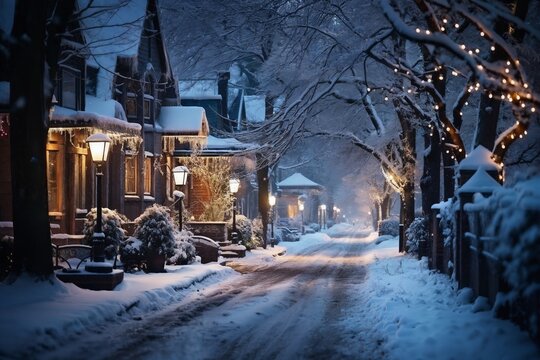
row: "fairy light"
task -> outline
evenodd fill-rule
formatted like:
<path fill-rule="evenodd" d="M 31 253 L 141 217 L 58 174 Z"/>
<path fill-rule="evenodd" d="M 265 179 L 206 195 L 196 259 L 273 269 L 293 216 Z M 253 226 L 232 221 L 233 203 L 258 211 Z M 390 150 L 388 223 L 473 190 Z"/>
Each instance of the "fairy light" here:
<path fill-rule="evenodd" d="M 469 104 L 467 100 L 465 103 L 465 106 L 468 106 Z"/>
<path fill-rule="evenodd" d="M 504 143 L 501 145 L 502 149 L 505 149 L 506 147 Z"/>
<path fill-rule="evenodd" d="M 506 65 L 507 64 L 509 67 L 511 65 L 510 61 L 507 61 Z"/>
<path fill-rule="evenodd" d="M 451 128 L 450 127 L 446 127 L 446 131 L 450 132 Z"/>
<path fill-rule="evenodd" d="M 485 36 L 485 34 L 482 30 L 482 32 L 480 32 L 480 36 L 483 37 Z"/>
<path fill-rule="evenodd" d="M 473 55 L 473 51 L 471 50 L 470 50 L 467 52 L 471 55 Z"/>
<path fill-rule="evenodd" d="M 491 51 L 495 51 L 495 46 L 491 46 L 490 49 Z"/>
<path fill-rule="evenodd" d="M 506 81 L 508 80 L 504 79 L 501 81 L 505 84 L 508 82 Z"/>
<path fill-rule="evenodd" d="M 445 77 L 441 74 L 442 75 L 439 75 L 438 79 L 441 80 L 445 79 L 443 78 Z"/>
<path fill-rule="evenodd" d="M 452 71 L 452 75 L 454 76 L 458 76 L 458 73 L 456 71 Z"/>
<path fill-rule="evenodd" d="M 533 113 L 536 111 L 535 107 L 532 107 L 531 109 L 531 113 L 532 111 Z"/>
<path fill-rule="evenodd" d="M 479 48 L 475 49 L 475 53 L 477 53 L 477 54 L 481 51 L 478 49 Z"/>
<path fill-rule="evenodd" d="M 527 130 L 525 130 L 524 133 L 526 136 L 528 134 Z"/>
<path fill-rule="evenodd" d="M 426 35 L 430 35 L 432 33 L 428 30 L 425 31 Z"/>
<path fill-rule="evenodd" d="M 461 47 L 461 49 L 465 50 L 466 49 L 466 45 L 464 44 L 463 44 L 459 47 Z"/>
<path fill-rule="evenodd" d="M 446 24 L 448 21 L 445 17 L 442 21 L 444 21 L 442 22 Z"/>
<path fill-rule="evenodd" d="M 440 30 L 442 31 L 440 32 L 445 32 L 445 30 L 446 30 L 444 26 L 441 26 Z"/>
<path fill-rule="evenodd" d="M 509 73 L 511 71 L 507 68 L 505 68 L 505 73 Z"/>
<path fill-rule="evenodd" d="M 422 31 L 418 28 L 416 28 L 416 33 L 420 33 Z"/>
<path fill-rule="evenodd" d="M 512 132 L 511 137 L 511 139 L 515 139 L 515 136 Z"/>
<path fill-rule="evenodd" d="M 370 87 L 367 87 L 366 91 L 367 89 L 367 92 L 369 92 L 371 91 Z"/>
<path fill-rule="evenodd" d="M 457 30 L 460 26 L 457 22 L 454 26 Z"/>
<path fill-rule="evenodd" d="M 529 85 L 526 83 L 524 84 L 524 88 L 528 88 Z"/>
<path fill-rule="evenodd" d="M 439 110 L 439 105 L 437 104 L 434 106 L 435 110 Z"/>
<path fill-rule="evenodd" d="M 386 95 L 384 98 L 385 101 L 388 101 L 388 97 Z"/>
<path fill-rule="evenodd" d="M 488 97 L 491 99 L 492 97 L 493 99 L 493 97 L 492 93 L 489 93 Z"/>
<path fill-rule="evenodd" d="M 397 67 L 396 69 L 395 67 L 394 72 L 396 72 L 397 74 L 398 70 Z"/>

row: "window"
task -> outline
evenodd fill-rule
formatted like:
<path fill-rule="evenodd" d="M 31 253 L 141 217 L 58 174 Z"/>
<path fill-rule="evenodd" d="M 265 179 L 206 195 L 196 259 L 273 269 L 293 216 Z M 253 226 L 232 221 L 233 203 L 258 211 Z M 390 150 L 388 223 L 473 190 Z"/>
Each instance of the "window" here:
<path fill-rule="evenodd" d="M 143 111 L 145 122 L 150 122 L 146 120 L 149 120 L 151 117 L 151 107 L 152 101 L 149 99 L 144 98 L 144 104 Z"/>
<path fill-rule="evenodd" d="M 49 213 L 62 213 L 62 157 L 58 145 L 50 145 L 47 146 L 47 180 Z"/>
<path fill-rule="evenodd" d="M 86 209 L 86 155 L 82 154 L 76 154 L 75 184 L 75 195 L 76 207 L 79 209 Z"/>
<path fill-rule="evenodd" d="M 86 68 L 86 72 L 87 78 L 86 76 L 85 90 L 86 94 L 92 95 L 95 96 L 97 95 L 97 85 L 98 69 L 94 67 L 88 66 Z"/>
<path fill-rule="evenodd" d="M 152 162 L 153 158 L 149 156 L 146 156 L 144 160 L 144 195 L 148 195 L 152 194 L 152 178 L 153 180 Z"/>
<path fill-rule="evenodd" d="M 125 194 L 137 194 L 137 157 L 133 155 L 126 155 L 125 162 Z"/>
<path fill-rule="evenodd" d="M 126 100 L 126 116 L 129 117 L 137 117 L 137 105 L 136 98 L 134 97 L 128 96 Z"/>
<path fill-rule="evenodd" d="M 79 101 L 78 100 L 78 78 L 79 78 L 75 72 L 70 70 L 62 69 L 62 75 L 61 92 L 62 90 L 61 98 L 62 106 L 71 109 L 78 110 Z"/>

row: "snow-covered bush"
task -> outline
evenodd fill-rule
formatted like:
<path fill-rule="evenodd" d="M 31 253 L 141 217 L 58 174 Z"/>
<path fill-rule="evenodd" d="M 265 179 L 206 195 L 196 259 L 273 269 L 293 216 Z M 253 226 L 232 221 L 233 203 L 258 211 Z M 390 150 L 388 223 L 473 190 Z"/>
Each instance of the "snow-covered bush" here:
<path fill-rule="evenodd" d="M 263 236 L 263 224 L 261 218 L 257 218 L 253 219 L 251 224 L 252 226 L 252 234 L 251 241 L 245 246 L 249 250 L 254 249 L 262 245 L 264 241 Z"/>
<path fill-rule="evenodd" d="M 162 205 L 154 204 L 146 209 L 139 217 L 135 219 L 136 228 L 133 236 L 142 242 L 141 247 L 142 252 L 147 256 L 152 253 L 161 254 L 168 258 L 174 255 L 175 243 L 175 234 L 176 230 L 168 208 Z"/>
<path fill-rule="evenodd" d="M 440 219 L 439 226 L 443 237 L 444 247 L 451 247 L 454 243 L 455 239 L 456 227 L 455 219 L 456 220 L 455 214 L 456 208 L 459 204 L 457 201 L 455 202 L 450 199 L 448 201 L 439 203 L 440 209 L 439 213 L 440 215 Z"/>
<path fill-rule="evenodd" d="M 399 234 L 399 220 L 398 220 L 394 218 L 390 218 L 383 220 L 379 221 L 378 228 L 378 232 L 379 236 L 385 235 L 398 236 Z"/>
<path fill-rule="evenodd" d="M 119 249 L 120 259 L 124 267 L 124 271 L 129 272 L 137 271 L 142 269 L 142 265 L 146 259 L 145 255 L 141 249 L 142 242 L 138 239 L 134 237 L 130 237 L 122 242 Z"/>
<path fill-rule="evenodd" d="M 307 233 L 310 233 L 309 230 L 310 229 L 314 231 L 314 232 L 318 232 L 320 229 L 320 225 L 316 223 L 312 223 L 308 224 L 306 228 L 305 227 Z"/>
<path fill-rule="evenodd" d="M 175 232 L 175 240 L 174 253 L 167 261 L 168 264 L 179 265 L 184 265 L 192 263 L 196 258 L 196 250 L 194 246 L 191 241 L 193 234 L 192 232 L 185 230 L 179 232 Z"/>
<path fill-rule="evenodd" d="M 412 254 L 418 254 L 419 250 L 419 246 L 421 241 L 429 241 L 429 231 L 427 219 L 423 217 L 417 217 L 411 224 L 405 232 L 406 238 L 407 240 L 408 252 Z"/>
<path fill-rule="evenodd" d="M 242 244 L 248 248 L 246 244 L 251 242 L 252 235 L 252 231 L 251 220 L 245 216 L 237 213 L 236 218 L 236 229 L 240 240 Z M 232 231 L 232 218 L 228 222 L 228 230 L 230 234 Z"/>
<path fill-rule="evenodd" d="M 121 225 L 129 221 L 126 217 L 115 210 L 107 208 L 102 208 L 102 231 L 105 236 L 105 257 L 108 259 L 113 259 L 116 254 L 119 247 L 125 236 L 125 232 Z M 96 208 L 92 208 L 90 212 L 86 215 L 86 219 L 84 224 L 83 233 L 85 237 L 85 241 L 88 245 L 92 245 L 92 239 L 97 218 L 97 212 Z"/>

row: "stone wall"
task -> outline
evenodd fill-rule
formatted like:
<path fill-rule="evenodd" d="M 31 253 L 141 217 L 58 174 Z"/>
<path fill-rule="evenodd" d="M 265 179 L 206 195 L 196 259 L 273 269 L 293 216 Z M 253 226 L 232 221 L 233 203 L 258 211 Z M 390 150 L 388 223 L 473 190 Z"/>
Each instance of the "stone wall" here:
<path fill-rule="evenodd" d="M 217 242 L 225 242 L 227 239 L 227 233 L 226 222 L 188 222 L 187 225 L 190 230 L 196 235 L 205 236 Z"/>

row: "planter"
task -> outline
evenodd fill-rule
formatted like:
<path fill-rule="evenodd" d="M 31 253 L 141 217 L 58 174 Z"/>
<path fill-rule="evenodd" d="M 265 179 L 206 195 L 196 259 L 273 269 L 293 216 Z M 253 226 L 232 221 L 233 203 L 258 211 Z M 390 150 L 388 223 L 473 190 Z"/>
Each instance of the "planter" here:
<path fill-rule="evenodd" d="M 166 259 L 166 256 L 163 254 L 154 253 L 150 253 L 147 257 L 146 264 L 146 268 L 147 272 L 156 273 L 165 272 L 164 268 Z"/>

